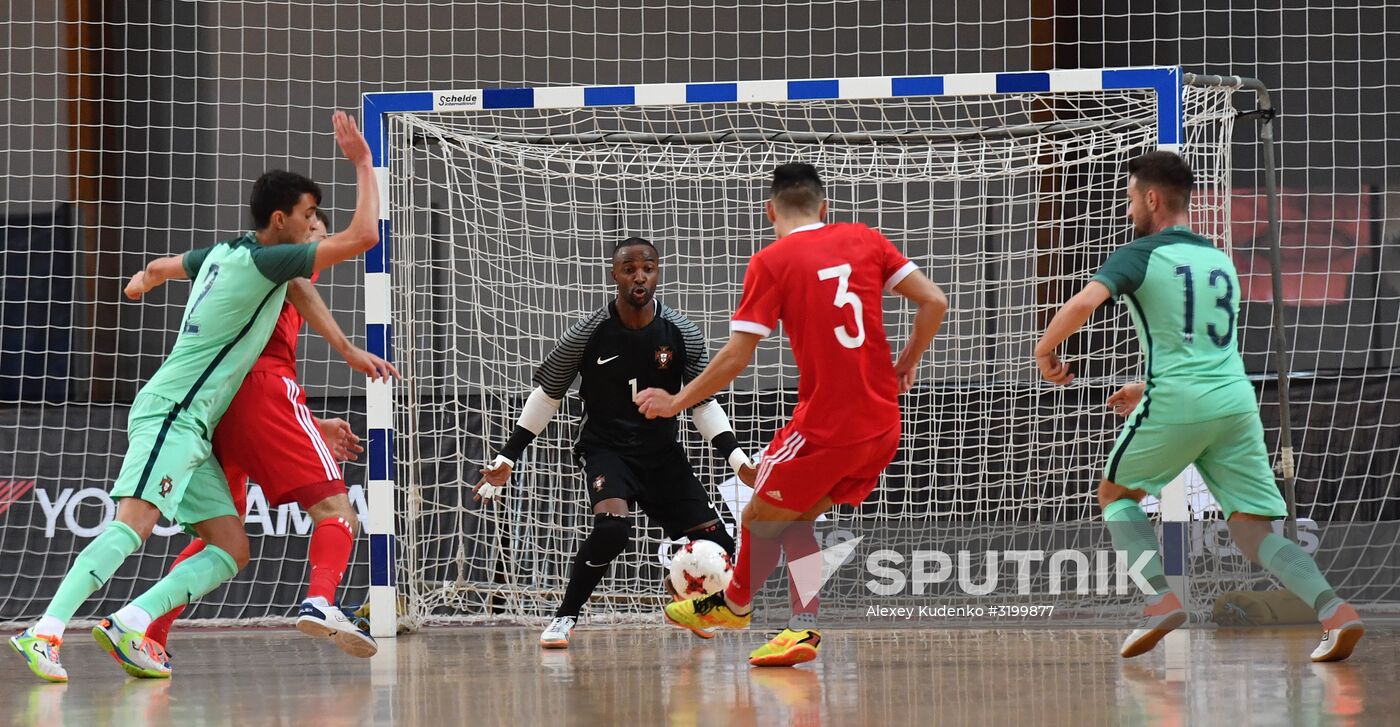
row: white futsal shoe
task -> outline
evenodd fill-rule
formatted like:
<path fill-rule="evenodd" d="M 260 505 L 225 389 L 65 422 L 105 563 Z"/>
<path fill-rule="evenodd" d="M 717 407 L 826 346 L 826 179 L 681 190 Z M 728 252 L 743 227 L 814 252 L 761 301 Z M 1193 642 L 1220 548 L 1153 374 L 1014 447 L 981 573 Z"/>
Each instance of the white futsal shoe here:
<path fill-rule="evenodd" d="M 1309 658 L 1314 662 L 1331 662 L 1344 660 L 1350 656 L 1364 632 L 1364 626 L 1355 609 L 1349 604 L 1342 602 L 1323 622 L 1323 635 L 1321 641 Z"/>
<path fill-rule="evenodd" d="M 1186 623 L 1187 615 L 1176 595 L 1169 592 L 1155 602 L 1145 606 L 1142 620 L 1138 627 L 1125 639 L 1120 650 L 1120 656 L 1124 658 L 1132 658 L 1151 651 L 1166 634 Z"/>
<path fill-rule="evenodd" d="M 339 607 L 325 603 L 322 598 L 304 600 L 301 604 L 296 624 L 297 629 L 303 633 L 315 637 L 329 637 L 336 646 L 349 655 L 365 658 L 375 655 L 378 649 L 375 639 L 355 625 Z"/>
<path fill-rule="evenodd" d="M 556 617 L 542 633 L 540 637 L 540 646 L 547 649 L 563 649 L 568 647 L 570 637 L 576 625 L 576 618 L 571 616 Z"/>

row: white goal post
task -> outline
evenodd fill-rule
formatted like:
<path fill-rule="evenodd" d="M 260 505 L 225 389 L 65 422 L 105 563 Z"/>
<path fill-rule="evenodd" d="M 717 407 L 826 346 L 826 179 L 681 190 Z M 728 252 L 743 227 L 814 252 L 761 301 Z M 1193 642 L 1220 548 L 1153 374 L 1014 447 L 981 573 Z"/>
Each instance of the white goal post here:
<path fill-rule="evenodd" d="M 1180 151 L 1199 175 L 1192 222 L 1201 233 L 1228 247 L 1231 136 L 1239 79 L 1198 81 L 1174 66 L 951 75 L 552 88 L 478 89 L 365 94 L 362 119 L 383 191 L 380 245 L 367 256 L 364 288 L 368 349 L 398 363 L 404 383 L 367 383 L 370 600 L 374 636 L 393 636 L 397 624 L 462 619 L 526 620 L 550 613 L 560 596 L 586 510 L 583 485 L 568 453 L 581 410 L 575 394 L 518 465 L 506 506 L 482 511 L 470 501 L 479 468 L 505 439 L 530 387 L 530 372 L 566 327 L 607 300 L 606 245 L 633 233 L 656 240 L 664 261 L 659 297 L 700 324 L 713 350 L 725 337 L 748 257 L 771 236 L 760 207 L 773 164 L 796 159 L 815 162 L 827 181 L 833 217 L 877 226 L 951 294 L 949 320 L 920 372 L 921 387 L 905 399 L 907 427 L 899 456 L 868 505 L 845 517 L 934 517 L 990 522 L 1089 518 L 1098 469 L 1118 426 L 1102 408 L 1101 393 L 1140 374 L 1126 313 L 1098 317 L 1085 336 L 1106 353 L 1071 389 L 1051 393 L 1037 382 L 1030 350 L 1047 317 L 1131 233 L 1124 216 L 1122 162 L 1155 147 Z M 774 336 L 725 401 L 746 449 L 759 451 L 792 406 L 796 371 Z M 595 618 L 648 614 L 659 597 L 658 532 L 639 529 L 636 545 L 616 562 L 585 614 Z M 702 479 L 722 498 L 725 469 L 685 424 L 687 447 Z M 1169 532 L 1191 518 L 1185 490 L 1169 486 L 1160 512 Z M 885 317 L 894 346 L 908 333 L 912 314 L 891 303 Z M 1181 594 L 1191 564 L 1168 548 L 1165 567 Z"/>

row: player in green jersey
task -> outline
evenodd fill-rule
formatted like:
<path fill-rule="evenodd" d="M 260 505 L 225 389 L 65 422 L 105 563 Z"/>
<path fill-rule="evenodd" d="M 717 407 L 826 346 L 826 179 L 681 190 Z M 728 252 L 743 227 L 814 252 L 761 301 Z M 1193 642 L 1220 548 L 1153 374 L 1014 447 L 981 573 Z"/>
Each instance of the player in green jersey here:
<path fill-rule="evenodd" d="M 1310 655 L 1315 662 L 1347 659 L 1365 630 L 1354 608 L 1337 596 L 1306 551 L 1273 531 L 1271 522 L 1287 514 L 1270 465 L 1253 387 L 1246 376 L 1236 339 L 1239 281 L 1230 257 L 1189 228 L 1188 206 L 1195 178 L 1184 160 L 1174 153 L 1158 150 L 1128 162 L 1128 214 L 1137 238 L 1113 253 L 1089 283 L 1057 312 L 1034 350 L 1041 376 L 1054 384 L 1067 384 L 1075 377 L 1056 353 L 1057 346 L 1082 327 L 1100 305 L 1113 296 L 1127 304 L 1145 358 L 1146 381 L 1127 385 L 1110 397 L 1107 404 L 1128 421 L 1108 457 L 1099 489 L 1099 502 L 1115 548 L 1125 552 L 1133 563 L 1145 552 L 1151 558 L 1143 571 L 1155 592 L 1148 597 L 1142 624 L 1124 641 L 1119 654 L 1128 658 L 1150 651 L 1164 635 L 1187 621 L 1179 599 L 1168 589 L 1153 527 L 1138 503 L 1147 493 L 1155 496 L 1188 465 L 1195 464 L 1228 520 L 1229 529 L 1242 553 L 1271 572 L 1283 585 L 1315 608 L 1324 630 L 1322 642 Z"/>
<path fill-rule="evenodd" d="M 142 636 L 152 618 L 204 595 L 234 575 L 248 560 L 248 541 L 220 467 L 211 456 L 211 435 L 241 382 L 265 346 L 280 313 L 288 281 L 360 255 L 378 243 L 379 194 L 368 145 L 349 115 L 336 111 L 333 121 L 337 143 L 357 172 L 357 206 L 348 228 L 319 242 L 308 243 L 321 195 L 313 180 L 284 170 L 265 173 L 254 184 L 250 205 L 255 231 L 178 257 L 157 259 L 131 278 L 124 293 L 134 300 L 169 279 L 194 279 L 174 348 L 156 373 L 138 393 L 128 417 L 128 449 L 111 495 L 119 501 L 114 521 L 79 553 L 38 624 L 9 641 L 35 674 L 48 681 L 68 680 L 58 656 L 65 626 L 80 605 L 142 544 L 162 515 L 191 529 L 209 545 L 200 553 L 186 560 L 125 608 L 102 620 L 92 633 L 102 647 L 132 676 L 168 677 L 170 667 L 162 649 Z"/>

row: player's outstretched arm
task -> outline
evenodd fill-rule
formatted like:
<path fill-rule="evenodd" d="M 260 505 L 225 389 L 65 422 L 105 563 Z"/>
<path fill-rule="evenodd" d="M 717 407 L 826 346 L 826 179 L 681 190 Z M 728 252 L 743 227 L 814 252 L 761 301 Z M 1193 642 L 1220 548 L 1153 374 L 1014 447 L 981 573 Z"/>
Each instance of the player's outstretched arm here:
<path fill-rule="evenodd" d="M 528 398 L 510 438 L 487 467 L 480 470 L 483 478 L 475 490 L 475 501 L 490 502 L 507 482 L 516 463 L 526 448 L 543 430 L 560 408 L 562 401 L 574 379 L 578 376 L 583 353 L 593 332 L 607 316 L 607 309 L 602 309 L 589 317 L 576 323 L 567 330 L 536 372 L 534 380 L 537 385 Z"/>
<path fill-rule="evenodd" d="M 909 391 L 914 382 L 919 361 L 928 348 L 940 327 L 948 308 L 948 301 L 942 289 L 917 269 L 906 275 L 893 289 L 895 293 L 916 304 L 917 308 L 910 337 L 895 362 L 895 369 L 898 379 L 901 393 Z"/>
<path fill-rule="evenodd" d="M 700 375 L 686 384 L 680 391 L 673 395 L 660 388 L 649 388 L 638 393 L 633 399 L 647 419 L 675 417 L 680 411 L 694 406 L 724 389 L 747 368 L 762 337 L 758 334 L 739 331 L 734 331 L 725 346 L 718 352 Z"/>
<path fill-rule="evenodd" d="M 387 361 L 353 345 L 338 324 L 312 283 L 304 278 L 296 278 L 288 282 L 287 298 L 301 314 L 310 326 L 340 354 L 351 368 L 366 375 L 371 379 L 388 381 L 390 377 L 401 378 L 399 372 Z"/>
<path fill-rule="evenodd" d="M 710 442 L 721 459 L 727 461 L 744 483 L 752 486 L 756 471 L 748 457 L 741 447 L 723 406 L 715 398 L 705 398 L 690 410 L 693 424 L 705 440 Z M 682 374 L 683 384 L 699 378 L 710 364 L 708 349 L 702 330 L 682 314 L 674 311 L 666 314 L 682 334 L 685 365 Z"/>
<path fill-rule="evenodd" d="M 1034 352 L 1036 363 L 1044 379 L 1054 384 L 1062 385 L 1070 383 L 1074 378 L 1067 364 L 1061 361 L 1056 351 L 1059 345 L 1084 326 L 1100 305 L 1111 297 L 1109 288 L 1096 280 L 1091 282 L 1059 309 L 1035 347 Z"/>
<path fill-rule="evenodd" d="M 336 111 L 333 117 L 336 140 L 346 159 L 354 165 L 357 179 L 357 196 L 355 213 L 349 225 L 344 229 L 318 243 L 314 264 L 315 270 L 321 270 L 343 261 L 359 256 L 374 247 L 378 243 L 379 188 L 372 164 L 372 156 L 366 140 L 351 117 L 342 111 Z"/>
<path fill-rule="evenodd" d="M 723 407 L 714 399 L 708 399 L 691 410 L 692 421 L 703 438 L 710 442 L 719 456 L 727 461 L 738 476 L 747 485 L 752 486 L 755 469 L 751 461 L 740 445 L 731 424 Z"/>
<path fill-rule="evenodd" d="M 494 498 L 508 481 L 516 462 L 530 443 L 540 434 L 560 408 L 562 401 L 551 396 L 542 388 L 536 387 L 528 397 L 511 437 L 488 466 L 479 471 L 484 477 L 475 489 L 474 500 L 488 502 Z"/>
<path fill-rule="evenodd" d="M 168 280 L 177 279 L 188 279 L 188 274 L 184 265 L 184 255 L 159 258 L 153 260 L 142 270 L 134 274 L 125 287 L 124 293 L 130 300 L 137 300 L 146 293 L 162 284 Z"/>

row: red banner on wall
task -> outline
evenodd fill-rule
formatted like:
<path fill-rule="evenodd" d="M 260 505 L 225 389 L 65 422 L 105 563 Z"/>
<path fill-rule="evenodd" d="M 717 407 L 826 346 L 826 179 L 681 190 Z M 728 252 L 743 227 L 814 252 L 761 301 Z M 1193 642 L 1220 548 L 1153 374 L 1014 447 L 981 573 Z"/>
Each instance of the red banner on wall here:
<path fill-rule="evenodd" d="M 1324 306 L 1349 301 L 1350 279 L 1359 261 L 1372 244 L 1373 196 L 1367 193 L 1339 193 L 1328 190 L 1293 189 L 1280 189 L 1280 245 L 1284 299 L 1288 304 L 1301 307 Z M 1273 299 L 1270 272 L 1267 201 L 1262 189 L 1245 188 L 1233 190 L 1231 204 L 1232 255 L 1240 277 L 1243 301 L 1269 302 Z"/>

